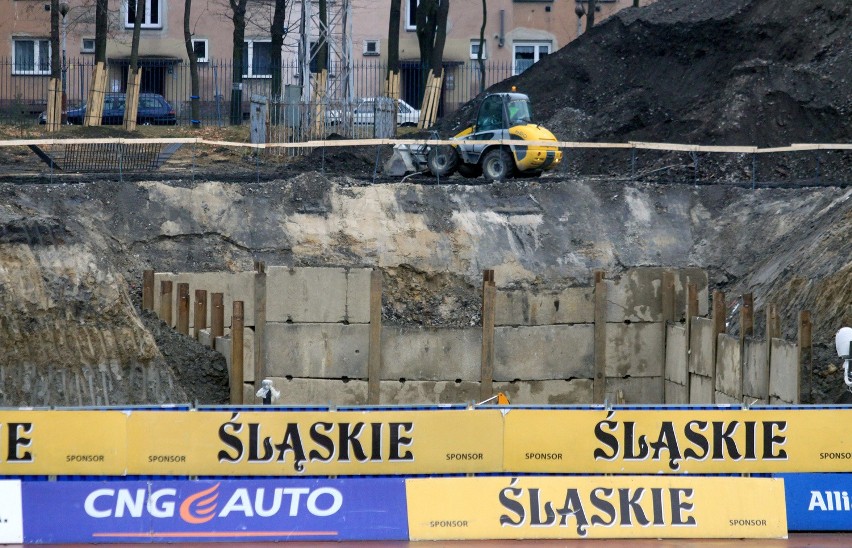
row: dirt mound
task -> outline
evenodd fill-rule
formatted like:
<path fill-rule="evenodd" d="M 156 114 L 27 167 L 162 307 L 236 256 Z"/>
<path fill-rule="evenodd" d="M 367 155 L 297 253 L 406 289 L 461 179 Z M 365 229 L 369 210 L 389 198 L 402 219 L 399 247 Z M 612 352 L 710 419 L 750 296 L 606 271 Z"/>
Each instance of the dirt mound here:
<path fill-rule="evenodd" d="M 520 75 L 494 86 L 490 91 L 508 91 L 512 85 L 530 95 L 536 117 L 551 128 L 560 140 L 616 141 L 647 141 L 729 145 L 782 146 L 798 142 L 848 142 L 852 136 L 852 96 L 848 91 L 852 78 L 852 42 L 848 39 L 852 18 L 852 5 L 846 0 L 791 2 L 784 0 L 718 0 L 710 3 L 691 0 L 661 0 L 647 7 L 623 10 Z M 471 109 L 463 109 L 443 127 L 461 126 L 460 118 L 469 117 Z"/>

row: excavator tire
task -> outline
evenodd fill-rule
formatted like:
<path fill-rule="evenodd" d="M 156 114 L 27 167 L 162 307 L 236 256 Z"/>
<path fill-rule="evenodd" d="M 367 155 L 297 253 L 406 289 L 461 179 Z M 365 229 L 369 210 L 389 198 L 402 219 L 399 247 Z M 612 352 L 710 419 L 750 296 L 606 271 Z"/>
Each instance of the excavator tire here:
<path fill-rule="evenodd" d="M 444 145 L 432 147 L 427 156 L 427 166 L 429 170 L 434 176 L 441 177 L 447 177 L 453 174 L 457 169 L 459 162 L 458 154 L 455 148 L 451 146 Z"/>

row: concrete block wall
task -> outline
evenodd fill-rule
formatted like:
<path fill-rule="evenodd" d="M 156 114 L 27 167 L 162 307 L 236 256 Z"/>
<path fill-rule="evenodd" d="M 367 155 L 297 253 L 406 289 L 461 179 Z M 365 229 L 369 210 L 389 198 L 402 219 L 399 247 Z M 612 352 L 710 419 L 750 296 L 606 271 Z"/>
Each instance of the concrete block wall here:
<path fill-rule="evenodd" d="M 769 394 L 769 404 L 790 404 L 799 403 L 800 385 L 800 379 L 798 353 L 798 346 L 791 342 L 773 338 L 770 343 Z"/>
<path fill-rule="evenodd" d="M 742 374 L 741 347 L 739 338 L 725 334 L 720 334 L 717 339 L 716 379 L 715 392 L 716 402 L 740 402 L 742 398 Z"/>
<path fill-rule="evenodd" d="M 666 325 L 665 377 L 665 402 L 673 404 L 689 404 L 688 381 L 688 368 L 686 367 L 688 356 L 687 331 L 683 325 Z"/>
<path fill-rule="evenodd" d="M 746 338 L 745 342 L 743 368 L 743 398 L 748 403 L 768 403 L 769 369 L 767 365 L 769 361 L 768 345 L 763 341 L 752 338 Z"/>

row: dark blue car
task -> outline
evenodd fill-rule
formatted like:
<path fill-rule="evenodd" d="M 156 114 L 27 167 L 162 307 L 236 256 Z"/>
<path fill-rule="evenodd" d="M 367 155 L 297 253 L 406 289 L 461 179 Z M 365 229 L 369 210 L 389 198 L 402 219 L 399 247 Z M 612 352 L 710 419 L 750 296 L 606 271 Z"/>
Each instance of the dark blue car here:
<path fill-rule="evenodd" d="M 176 114 L 174 109 L 165 99 L 162 95 L 150 93 L 140 93 L 139 102 L 137 113 L 137 124 L 144 125 L 176 125 Z M 104 99 L 104 107 L 102 117 L 102 125 L 122 125 L 124 116 L 126 97 L 124 93 L 107 93 Z M 78 108 L 67 110 L 67 123 L 82 125 L 86 112 L 86 104 Z M 46 123 L 46 113 L 42 113 L 39 123 Z"/>

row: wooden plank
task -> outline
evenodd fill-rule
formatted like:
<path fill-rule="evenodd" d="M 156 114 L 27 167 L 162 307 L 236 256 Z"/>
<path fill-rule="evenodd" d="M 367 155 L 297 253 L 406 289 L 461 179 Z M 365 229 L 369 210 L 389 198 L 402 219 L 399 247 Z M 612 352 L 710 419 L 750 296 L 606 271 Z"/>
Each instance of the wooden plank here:
<path fill-rule="evenodd" d="M 138 69 L 135 73 L 129 73 L 128 77 L 125 104 L 124 123 L 125 129 L 129 131 L 135 131 L 137 123 L 137 113 L 138 109 L 141 83 L 142 69 Z"/>
<path fill-rule="evenodd" d="M 86 115 L 84 119 L 84 126 L 101 126 L 106 88 L 107 71 L 103 62 L 98 62 L 93 69 L 93 76 L 87 106 Z"/>
<path fill-rule="evenodd" d="M 746 339 L 753 336 L 754 326 L 754 299 L 752 293 L 746 293 L 741 296 L 742 304 L 740 311 L 740 368 L 739 391 L 736 395 L 739 401 L 742 401 L 744 396 L 743 391 L 746 356 Z"/>
<path fill-rule="evenodd" d="M 494 279 L 494 270 L 485 270 L 483 274 L 482 295 L 482 334 L 480 388 L 480 400 L 483 401 L 491 397 L 493 392 L 494 352 L 494 338 L 496 291 L 496 287 Z"/>
<path fill-rule="evenodd" d="M 48 132 L 54 132 L 58 131 L 61 125 L 61 79 L 51 78 L 48 82 L 48 104 L 47 111 L 46 128 Z"/>
<path fill-rule="evenodd" d="M 266 306 L 267 302 L 267 275 L 265 269 L 265 263 L 258 260 L 255 264 L 254 289 L 254 361 L 253 368 L 254 385 L 255 391 L 259 390 L 262 386 L 262 382 L 266 377 L 267 372 L 266 363 L 265 340 L 265 331 L 267 312 Z"/>
<path fill-rule="evenodd" d="M 771 342 L 773 338 L 778 338 L 779 326 L 777 308 L 774 303 L 767 303 L 765 311 L 766 325 L 765 325 L 766 359 L 764 366 L 766 372 L 765 379 L 765 385 L 763 388 L 763 394 L 767 399 L 768 403 L 770 395 L 770 377 L 772 346 Z"/>
<path fill-rule="evenodd" d="M 606 299 L 607 290 L 604 271 L 599 270 L 594 272 L 594 361 L 593 402 L 598 403 L 604 403 L 606 392 Z"/>
<path fill-rule="evenodd" d="M 230 379 L 230 403 L 238 405 L 243 403 L 244 376 L 243 372 L 244 332 L 244 305 L 243 301 L 233 301 L 232 319 L 231 326 L 231 356 Z"/>
<path fill-rule="evenodd" d="M 375 269 L 371 272 L 370 284 L 369 309 L 370 318 L 368 360 L 368 392 L 367 403 L 371 405 L 378 405 L 380 401 L 381 373 L 381 345 L 382 323 L 382 306 L 383 276 L 381 270 Z"/>
<path fill-rule="evenodd" d="M 177 315 L 176 330 L 181 334 L 187 336 L 189 335 L 189 283 L 177 283 L 177 292 Z"/>

